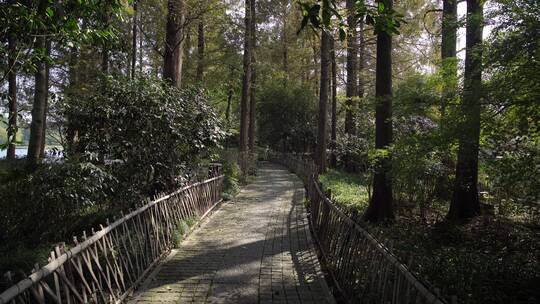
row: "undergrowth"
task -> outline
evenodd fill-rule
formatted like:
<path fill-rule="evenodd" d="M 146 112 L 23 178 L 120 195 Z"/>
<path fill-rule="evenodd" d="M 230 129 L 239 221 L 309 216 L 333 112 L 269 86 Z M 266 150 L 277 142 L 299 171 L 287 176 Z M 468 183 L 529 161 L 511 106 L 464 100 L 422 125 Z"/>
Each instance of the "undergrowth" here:
<path fill-rule="evenodd" d="M 468 303 L 472 304 L 487 303 L 503 304 L 510 303 L 538 303 L 540 297 L 540 226 L 533 224 L 516 221 L 513 217 L 498 213 L 480 216 L 466 223 L 452 224 L 439 215 L 448 208 L 442 201 L 431 205 L 428 218 L 422 218 L 417 206 L 412 212 L 399 212 L 394 224 L 387 226 L 366 225 L 368 229 L 380 239 L 392 244 L 393 251 L 403 263 L 412 258 L 412 271 L 424 280 L 443 290 L 443 294 L 449 296 L 456 295 L 460 303 Z M 348 208 L 355 208 L 361 215 L 368 203 L 365 178 L 333 170 L 319 177 L 325 190 L 330 189 L 335 203 Z"/>

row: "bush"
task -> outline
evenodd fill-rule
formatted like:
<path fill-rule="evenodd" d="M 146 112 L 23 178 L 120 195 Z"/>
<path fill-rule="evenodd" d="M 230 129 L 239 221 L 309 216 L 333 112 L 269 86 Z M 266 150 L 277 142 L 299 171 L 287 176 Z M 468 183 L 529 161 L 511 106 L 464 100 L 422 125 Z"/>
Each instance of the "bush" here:
<path fill-rule="evenodd" d="M 0 241 L 7 242 L 13 242 L 17 240 L 23 240 L 29 244 L 44 242 L 65 240 L 70 237 L 80 229 L 98 221 L 104 222 L 103 218 L 107 211 L 107 206 L 114 192 L 116 179 L 102 168 L 90 163 L 75 163 L 68 162 L 60 164 L 49 164 L 40 166 L 36 171 L 30 174 L 14 173 L 7 182 L 0 184 Z"/>
<path fill-rule="evenodd" d="M 285 87 L 281 82 L 272 82 L 263 84 L 259 97 L 258 111 L 259 115 L 258 119 L 259 141 L 262 146 L 266 145 L 275 150 L 282 151 L 282 150 L 300 152 L 308 151 L 312 146 L 315 141 L 317 124 L 316 120 L 317 114 L 316 106 L 315 102 L 317 99 L 309 89 L 292 83 Z"/>
<path fill-rule="evenodd" d="M 112 163 L 113 171 L 120 184 L 119 192 L 135 195 L 133 200 L 177 187 L 193 176 L 200 160 L 210 156 L 213 148 L 217 147 L 224 136 L 218 117 L 209 106 L 205 96 L 202 92 L 190 89 L 181 91 L 155 79 L 140 78 L 135 80 L 107 78 L 99 84 L 93 94 L 86 99 L 67 100 L 65 110 L 66 117 L 77 123 L 74 127 L 79 133 L 79 141 L 72 150 L 71 157 L 78 156 L 74 151 L 82 152 L 82 158 L 95 163 Z"/>
<path fill-rule="evenodd" d="M 240 189 L 239 185 L 240 173 L 240 169 L 234 160 L 233 162 L 225 162 L 223 166 L 223 174 L 225 175 L 224 180 L 224 185 L 223 196 L 224 200 L 230 200 L 238 193 Z"/>

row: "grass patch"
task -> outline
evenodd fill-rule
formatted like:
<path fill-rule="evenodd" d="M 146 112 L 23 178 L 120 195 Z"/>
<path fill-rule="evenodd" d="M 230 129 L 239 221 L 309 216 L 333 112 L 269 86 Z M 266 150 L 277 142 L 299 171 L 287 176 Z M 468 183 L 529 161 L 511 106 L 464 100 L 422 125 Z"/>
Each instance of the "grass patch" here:
<path fill-rule="evenodd" d="M 358 212 L 363 212 L 367 208 L 369 200 L 369 192 L 368 190 L 370 186 L 366 176 L 355 174 L 351 174 L 336 170 L 331 169 L 319 177 L 321 183 L 324 191 L 331 190 L 332 196 L 332 201 L 347 208 L 358 210 Z"/>
<path fill-rule="evenodd" d="M 198 219 L 197 217 L 189 217 L 189 218 L 182 220 L 177 221 L 176 230 L 173 237 L 174 243 L 174 248 L 178 248 L 183 240 L 190 229 L 192 227 L 197 223 Z"/>

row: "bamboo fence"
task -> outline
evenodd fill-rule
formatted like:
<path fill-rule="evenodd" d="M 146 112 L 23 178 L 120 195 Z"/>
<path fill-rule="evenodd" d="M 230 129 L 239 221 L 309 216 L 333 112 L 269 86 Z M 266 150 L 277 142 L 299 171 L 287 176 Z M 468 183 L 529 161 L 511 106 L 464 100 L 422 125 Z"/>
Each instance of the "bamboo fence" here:
<path fill-rule="evenodd" d="M 440 304 L 447 303 L 436 288 L 431 288 L 419 279 L 382 243 L 341 210 L 323 193 L 316 174 L 316 167 L 311 160 L 301 158 L 286 154 L 272 156 L 273 160 L 286 166 L 303 180 L 306 186 L 308 198 L 310 202 L 310 221 L 315 239 L 321 254 L 323 263 L 330 275 L 335 287 L 348 303 L 367 303 L 418 304 L 429 303 Z M 452 297 L 452 303 L 457 303 L 457 297 Z"/>
<path fill-rule="evenodd" d="M 122 303 L 142 281 L 152 269 L 172 249 L 180 221 L 195 217 L 204 217 L 220 202 L 224 176 L 220 175 L 186 186 L 170 194 L 157 197 L 139 208 L 104 226 L 88 235 L 84 232 L 81 239 L 74 237 L 72 248 L 60 243 L 50 254 L 49 263 L 41 268 L 36 264 L 31 275 L 6 290 L 0 294 L 0 304 L 35 303 Z M 217 171 L 212 175 L 218 175 Z"/>

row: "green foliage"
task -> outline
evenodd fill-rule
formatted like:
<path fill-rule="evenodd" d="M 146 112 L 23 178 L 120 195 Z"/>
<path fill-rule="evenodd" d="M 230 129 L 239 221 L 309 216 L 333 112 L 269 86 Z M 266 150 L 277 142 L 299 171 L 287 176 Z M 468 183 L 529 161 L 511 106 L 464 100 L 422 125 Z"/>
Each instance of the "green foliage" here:
<path fill-rule="evenodd" d="M 8 129 L 7 119 L 5 119 L 1 114 L 0 117 L 0 150 L 5 149 L 7 149 L 8 144 L 9 144 L 7 135 Z M 18 129 L 15 137 L 11 141 L 15 143 L 15 144 L 19 144 L 22 142 L 24 134 L 23 135 L 23 130 L 19 129 Z"/>
<path fill-rule="evenodd" d="M 241 173 L 239 167 L 236 162 L 225 162 L 223 165 L 223 174 L 225 175 L 224 182 L 224 188 L 222 196 L 224 200 L 231 200 L 240 190 L 239 181 Z"/>
<path fill-rule="evenodd" d="M 387 238 L 392 240 L 394 252 L 405 262 L 412 256 L 413 263 L 412 271 L 436 286 L 445 286 L 445 295 L 456 295 L 460 303 L 535 303 L 540 296 L 537 286 L 540 269 L 539 264 L 540 253 L 538 233 L 533 229 L 503 219 L 493 220 L 482 216 L 464 225 L 455 225 L 447 223 L 440 223 L 434 226 L 425 224 L 417 219 L 401 219 L 399 225 L 384 227 L 371 227 L 373 231 L 379 234 L 379 238 Z"/>
<path fill-rule="evenodd" d="M 290 83 L 286 86 L 275 81 L 269 81 L 262 86 L 259 93 L 258 116 L 259 144 L 266 145 L 276 150 L 299 151 L 306 151 L 316 139 L 316 119 L 317 115 L 315 104 L 316 98 L 310 90 L 294 83 Z"/>
<path fill-rule="evenodd" d="M 481 151 L 481 156 L 484 161 L 481 172 L 481 180 L 485 186 L 484 193 L 487 200 L 499 208 L 499 212 L 508 209 L 508 204 L 518 204 L 524 207 L 530 207 L 537 210 L 532 210 L 534 215 L 540 212 L 538 207 L 533 204 L 540 199 L 540 182 L 537 178 L 540 174 L 540 130 L 536 122 L 540 117 L 540 106 L 535 105 L 512 107 L 503 115 L 486 123 L 482 139 L 483 147 Z"/>
<path fill-rule="evenodd" d="M 345 161 L 347 160 L 354 167 L 355 171 L 364 171 L 368 168 L 369 164 L 368 156 L 370 150 L 372 146 L 372 142 L 365 138 L 366 137 L 355 135 L 345 134 L 338 137 L 336 141 L 335 153 L 337 158 L 337 164 L 339 168 L 345 166 Z"/>
<path fill-rule="evenodd" d="M 334 0 L 319 0 L 315 2 L 299 2 L 303 17 L 299 32 L 309 25 L 316 29 L 322 28 L 331 31 L 333 27 L 332 20 L 334 18 L 337 24 L 340 39 L 345 40 L 347 33 L 347 26 L 344 21 L 343 13 L 338 9 L 339 2 Z M 374 34 L 382 33 L 386 33 L 390 35 L 400 35 L 399 29 L 404 22 L 405 24 L 404 16 L 396 11 L 388 1 L 380 1 L 375 5 L 368 4 L 363 1 L 357 1 L 355 7 L 355 17 L 361 20 L 365 20 L 365 24 L 373 26 Z"/>
<path fill-rule="evenodd" d="M 357 174 L 351 174 L 336 170 L 329 170 L 324 174 L 320 175 L 319 179 L 323 186 L 324 191 L 331 190 L 332 196 L 332 201 L 348 209 L 358 211 L 361 215 L 367 208 L 371 193 L 371 184 L 369 174 L 365 174 L 361 175 Z"/>
<path fill-rule="evenodd" d="M 198 221 L 199 220 L 195 217 L 190 217 L 184 220 L 179 220 L 176 226 L 176 230 L 174 231 L 173 240 L 173 244 L 175 248 L 176 248 L 180 247 L 181 243 L 184 239 L 189 231 Z"/>
<path fill-rule="evenodd" d="M 6 273 L 7 271 L 11 271 L 15 281 L 24 279 L 24 277 L 19 273 L 12 271 L 16 269 L 32 269 L 35 265 L 35 263 L 39 263 L 39 265 L 45 265 L 50 257 L 51 245 L 49 244 L 38 246 L 34 244 L 29 244 L 28 246 L 18 245 L 15 247 L 10 247 L 0 246 L 0 256 L 3 256 L 0 260 L 0 273 Z M 12 285 L 12 282 L 3 281 L 6 278 L 0 278 L 0 290 L 4 290 L 8 288 Z"/>
<path fill-rule="evenodd" d="M 483 185 L 483 194 L 487 201 L 495 205 L 498 211 L 512 217 L 539 214 L 538 206 L 535 206 L 540 197 L 540 165 L 540 129 L 538 125 L 540 118 L 540 76 L 537 72 L 540 68 L 540 34 L 537 30 L 540 26 L 540 7 L 537 1 L 527 0 L 512 1 L 498 0 L 498 10 L 493 12 L 491 17 L 499 21 L 492 34 L 485 52 L 486 71 L 491 75 L 485 85 L 487 94 L 481 139 L 481 157 L 483 161 L 479 175 Z M 531 210 L 524 212 L 523 208 Z"/>
<path fill-rule="evenodd" d="M 59 46 L 71 47 L 78 44 L 95 42 L 111 41 L 116 38 L 113 27 L 106 22 L 102 12 L 107 12 L 111 16 L 120 14 L 124 2 L 119 0 L 111 0 L 107 1 L 95 0 L 78 1 L 80 0 L 54 1 L 43 0 L 39 1 L 11 1 L 0 3 L 0 37 L 4 38 L 13 35 L 18 38 L 22 37 L 21 41 L 29 44 L 32 49 L 33 43 L 24 39 L 30 35 L 44 35 L 57 42 Z M 25 57 L 20 58 L 23 67 L 33 71 L 35 62 L 39 60 L 52 61 L 53 57 L 47 55 L 45 49 L 34 49 L 34 52 Z M 0 54 L 5 52 L 4 45 L 0 43 Z"/>
<path fill-rule="evenodd" d="M 204 93 L 190 89 L 181 91 L 152 78 L 141 78 L 134 80 L 119 78 L 108 78 L 102 81 L 88 99 L 67 100 L 65 104 L 65 115 L 75 122 L 80 137 L 77 148 L 71 153 L 72 157 L 81 157 L 95 163 L 110 163 L 121 185 L 119 191 L 125 193 L 137 193 L 143 196 L 169 190 L 183 183 L 195 173 L 195 169 L 202 159 L 208 158 L 212 153 L 212 149 L 218 147 L 224 135 L 219 118 L 209 106 Z M 83 151 L 84 155 L 77 155 L 76 151 Z"/>
<path fill-rule="evenodd" d="M 103 219 L 107 204 L 113 195 L 116 182 L 115 178 L 101 168 L 90 163 L 78 163 L 67 162 L 60 164 L 51 164 L 43 165 L 30 175 L 18 170 L 13 171 L 5 177 L 0 186 L 1 197 L 0 202 L 0 241 L 12 241 L 17 240 L 32 244 L 49 241 L 65 239 L 82 227 L 86 227 L 90 224 Z"/>

